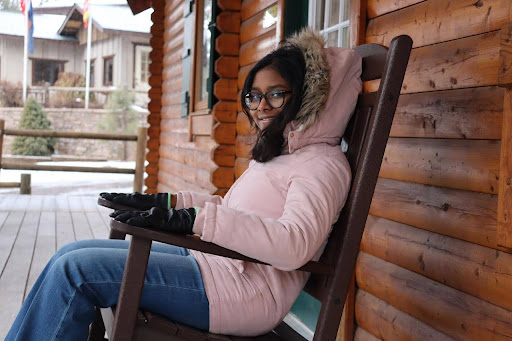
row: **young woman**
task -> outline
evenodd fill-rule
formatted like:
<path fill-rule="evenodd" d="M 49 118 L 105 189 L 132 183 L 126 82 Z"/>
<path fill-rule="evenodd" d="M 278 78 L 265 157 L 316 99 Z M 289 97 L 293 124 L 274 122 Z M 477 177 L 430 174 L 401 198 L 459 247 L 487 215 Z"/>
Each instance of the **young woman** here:
<path fill-rule="evenodd" d="M 314 32 L 307 30 L 287 40 L 276 50 L 259 61 L 247 76 L 242 92 L 242 106 L 258 134 L 249 166 L 224 197 L 187 192 L 154 195 L 102 193 L 103 198 L 138 209 L 134 211 L 115 211 L 111 216 L 115 219 L 129 224 L 179 233 L 198 233 L 201 238 L 272 265 L 264 265 L 230 259 L 167 245 L 153 245 L 140 304 L 141 308 L 166 316 L 171 319 L 216 333 L 249 336 L 265 333 L 282 321 L 305 284 L 309 274 L 296 269 L 313 259 L 318 259 L 324 247 L 331 228 L 343 206 L 350 186 L 350 167 L 338 144 L 361 91 L 361 58 L 352 50 L 337 48 L 324 49 L 324 39 Z M 78 340 L 87 338 L 89 325 L 95 317 L 94 306 L 107 307 L 116 304 L 129 242 L 117 240 L 90 240 L 76 242 L 63 247 L 49 262 L 29 294 L 8 335 L 7 340 Z"/>

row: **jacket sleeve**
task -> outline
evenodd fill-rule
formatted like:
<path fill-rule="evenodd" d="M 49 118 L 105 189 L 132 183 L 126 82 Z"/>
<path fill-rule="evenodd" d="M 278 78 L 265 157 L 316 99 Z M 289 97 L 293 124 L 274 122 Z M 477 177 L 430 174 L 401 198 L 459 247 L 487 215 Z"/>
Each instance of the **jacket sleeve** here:
<path fill-rule="evenodd" d="M 176 209 L 188 208 L 197 206 L 200 207 L 204 207 L 206 202 L 212 203 L 217 205 L 221 205 L 223 200 L 222 196 L 191 192 L 182 191 L 177 193 L 177 198 L 175 208 Z"/>
<path fill-rule="evenodd" d="M 207 242 L 211 242 L 272 265 L 279 269 L 288 271 L 297 269 L 313 258 L 328 237 L 332 225 L 336 220 L 345 202 L 350 185 L 350 168 L 344 156 L 342 158 L 316 157 L 296 168 L 288 178 L 288 190 L 282 216 L 277 220 L 260 217 L 256 215 L 242 212 L 212 203 L 206 203 L 204 208 L 201 212 L 203 224 L 201 231 L 201 238 Z"/>

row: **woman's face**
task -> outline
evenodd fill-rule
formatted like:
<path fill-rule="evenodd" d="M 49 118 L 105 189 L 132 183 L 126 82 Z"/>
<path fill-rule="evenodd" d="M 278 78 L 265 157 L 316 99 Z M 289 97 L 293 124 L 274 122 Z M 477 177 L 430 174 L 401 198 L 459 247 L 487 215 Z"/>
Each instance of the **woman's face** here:
<path fill-rule="evenodd" d="M 249 112 L 257 127 L 261 130 L 265 129 L 270 124 L 272 120 L 280 114 L 291 95 L 289 92 L 283 93 L 283 91 L 290 91 L 291 87 L 281 76 L 277 71 L 270 67 L 266 67 L 256 73 L 251 89 L 251 94 L 267 95 L 266 97 L 262 97 L 257 108 L 249 110 Z M 268 97 L 268 99 L 271 103 L 266 102 Z"/>

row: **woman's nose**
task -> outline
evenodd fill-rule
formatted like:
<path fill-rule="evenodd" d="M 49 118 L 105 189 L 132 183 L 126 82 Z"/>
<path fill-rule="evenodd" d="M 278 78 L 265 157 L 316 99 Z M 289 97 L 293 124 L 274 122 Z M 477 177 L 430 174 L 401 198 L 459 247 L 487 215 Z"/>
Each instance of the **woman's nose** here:
<path fill-rule="evenodd" d="M 263 96 L 260 101 L 259 106 L 258 104 L 257 110 L 263 111 L 264 110 L 271 110 L 272 108 L 268 103 L 265 97 Z"/>

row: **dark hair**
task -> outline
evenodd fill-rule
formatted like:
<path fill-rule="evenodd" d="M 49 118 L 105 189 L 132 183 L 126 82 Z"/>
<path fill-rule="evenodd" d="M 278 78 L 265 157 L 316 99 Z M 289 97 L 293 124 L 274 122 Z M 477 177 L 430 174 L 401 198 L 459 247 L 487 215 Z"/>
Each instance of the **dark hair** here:
<path fill-rule="evenodd" d="M 256 73 L 265 68 L 270 67 L 277 71 L 280 75 L 291 87 L 292 94 L 290 98 L 284 106 L 280 114 L 274 119 L 270 123 L 264 130 L 259 130 L 256 142 L 252 149 L 251 153 L 253 159 L 259 162 L 266 162 L 281 154 L 284 141 L 283 132 L 287 124 L 294 120 L 301 107 L 304 90 L 304 81 L 306 68 L 305 61 L 302 51 L 298 47 L 292 46 L 288 46 L 279 48 L 267 55 L 256 64 L 247 75 L 241 94 L 242 109 L 249 119 L 252 126 L 258 129 L 250 114 L 249 109 L 245 103 L 244 96 L 251 91 L 252 86 Z"/>

